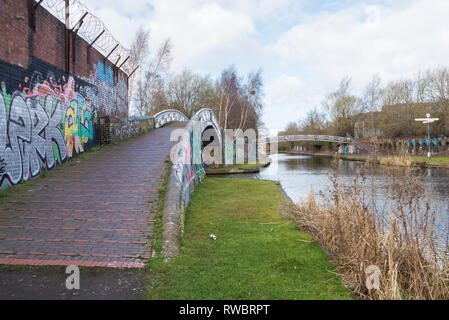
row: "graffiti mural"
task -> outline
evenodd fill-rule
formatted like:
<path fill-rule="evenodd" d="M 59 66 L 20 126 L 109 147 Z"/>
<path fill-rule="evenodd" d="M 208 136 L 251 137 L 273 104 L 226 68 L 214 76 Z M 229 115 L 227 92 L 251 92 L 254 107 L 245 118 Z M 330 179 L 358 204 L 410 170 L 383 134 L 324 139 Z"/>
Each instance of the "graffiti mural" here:
<path fill-rule="evenodd" d="M 92 74 L 85 80 L 93 85 L 97 88 L 98 94 L 96 95 L 94 107 L 103 114 L 108 116 L 112 115 L 116 115 L 120 118 L 126 118 L 128 115 L 128 87 L 126 79 L 120 74 L 114 79 L 113 71 L 111 65 L 106 65 L 103 61 L 98 60 L 95 74 Z"/>
<path fill-rule="evenodd" d="M 202 133 L 200 124 L 197 121 L 197 125 L 193 125 L 193 132 L 191 138 L 192 154 L 193 152 L 192 159 L 192 163 L 194 172 L 194 176 L 198 176 L 201 180 L 205 175 L 205 171 L 203 166 L 202 151 Z"/>
<path fill-rule="evenodd" d="M 6 162 L 5 164 L 4 159 L 0 159 L 0 176 L 2 176 L 5 172 Z"/>
<path fill-rule="evenodd" d="M 87 146 L 95 145 L 95 129 L 97 121 L 97 112 L 93 104 L 95 100 L 93 98 L 98 89 L 83 80 L 69 76 L 34 58 L 28 70 L 0 61 L 0 67 L 1 75 L 7 75 L 8 79 L 1 79 L 0 108 L 0 190 L 28 180 L 84 151 Z M 49 70 L 45 75 L 37 70 Z M 14 78 L 5 72 L 14 72 Z"/>
<path fill-rule="evenodd" d="M 449 151 L 449 138 L 441 136 L 431 136 L 430 140 L 427 136 L 416 136 L 414 137 L 388 138 L 379 139 L 375 144 L 377 149 L 383 152 L 392 154 L 397 153 L 403 153 L 415 155 L 420 156 L 426 156 L 428 152 L 439 153 L 443 153 Z M 368 139 L 365 143 L 372 143 Z"/>

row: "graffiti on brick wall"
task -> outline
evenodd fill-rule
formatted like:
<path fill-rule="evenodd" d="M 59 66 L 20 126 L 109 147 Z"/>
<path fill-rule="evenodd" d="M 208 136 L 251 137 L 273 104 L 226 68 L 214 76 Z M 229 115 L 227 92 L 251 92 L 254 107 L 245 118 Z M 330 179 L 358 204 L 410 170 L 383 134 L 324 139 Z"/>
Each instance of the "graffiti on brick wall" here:
<path fill-rule="evenodd" d="M 84 151 L 86 146 L 94 143 L 95 127 L 97 120 L 97 114 L 91 98 L 95 93 L 96 88 L 81 80 L 58 72 L 48 71 L 45 76 L 40 72 L 35 70 L 45 69 L 45 65 L 38 66 L 31 64 L 27 71 L 19 67 L 9 65 L 0 61 L 0 72 L 7 75 L 7 79 L 1 79 L 0 110 L 0 191 L 36 176 L 62 162 Z M 14 78 L 7 72 L 14 72 Z"/>
<path fill-rule="evenodd" d="M 115 80 L 111 65 L 106 65 L 102 60 L 98 60 L 95 74 L 91 74 L 90 77 L 85 80 L 97 87 L 99 93 L 96 98 L 96 103 L 94 104 L 101 113 L 109 116 L 112 115 L 118 115 L 119 117 L 126 118 L 128 113 L 128 90 L 127 81 L 120 73 Z"/>
<path fill-rule="evenodd" d="M 0 158 L 0 176 L 2 176 L 5 172 L 6 163 L 3 161 L 5 160 Z"/>
<path fill-rule="evenodd" d="M 141 117 L 142 119 L 138 119 L 134 118 L 129 120 L 125 122 L 114 123 L 110 125 L 110 131 L 113 141 L 118 141 L 129 138 L 137 136 L 141 134 L 146 133 L 154 129 L 154 117 Z"/>

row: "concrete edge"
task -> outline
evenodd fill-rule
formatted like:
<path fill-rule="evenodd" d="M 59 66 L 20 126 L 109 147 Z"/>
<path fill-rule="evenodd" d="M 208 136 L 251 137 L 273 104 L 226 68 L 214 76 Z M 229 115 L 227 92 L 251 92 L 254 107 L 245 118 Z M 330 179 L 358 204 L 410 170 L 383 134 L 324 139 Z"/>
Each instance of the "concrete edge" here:
<path fill-rule="evenodd" d="M 181 238 L 180 219 L 180 208 L 181 192 L 177 178 L 173 169 L 171 166 L 166 188 L 163 212 L 163 228 L 162 239 L 163 243 L 162 248 L 162 254 L 166 262 L 180 255 Z"/>
<path fill-rule="evenodd" d="M 263 168 L 267 167 L 271 164 L 272 160 L 269 158 L 265 161 L 258 164 L 253 167 L 249 168 L 216 168 L 218 169 L 213 168 L 207 169 L 205 171 L 207 176 L 208 175 L 214 176 L 219 175 L 240 174 L 256 173 L 260 172 L 260 169 Z"/>

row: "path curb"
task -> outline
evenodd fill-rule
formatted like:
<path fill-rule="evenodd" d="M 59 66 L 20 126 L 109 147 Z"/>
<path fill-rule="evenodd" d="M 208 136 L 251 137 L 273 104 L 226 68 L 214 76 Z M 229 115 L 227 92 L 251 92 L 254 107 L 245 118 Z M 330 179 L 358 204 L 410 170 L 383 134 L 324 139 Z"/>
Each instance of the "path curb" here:
<path fill-rule="evenodd" d="M 163 242 L 162 253 L 166 262 L 180 255 L 181 238 L 180 217 L 180 205 L 181 193 L 178 181 L 172 166 L 171 166 L 166 188 L 163 213 L 163 229 L 162 240 Z"/>

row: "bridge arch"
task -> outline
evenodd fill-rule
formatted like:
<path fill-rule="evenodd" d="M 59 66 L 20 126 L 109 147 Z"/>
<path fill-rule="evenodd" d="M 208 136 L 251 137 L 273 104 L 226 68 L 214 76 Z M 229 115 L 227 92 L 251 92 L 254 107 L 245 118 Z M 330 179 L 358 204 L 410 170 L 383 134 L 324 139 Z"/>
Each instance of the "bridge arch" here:
<path fill-rule="evenodd" d="M 289 135 L 287 136 L 281 136 L 270 138 L 270 142 L 285 142 L 308 141 L 312 141 L 331 142 L 343 144 L 350 144 L 352 139 L 344 137 L 339 136 L 321 135 Z"/>
<path fill-rule="evenodd" d="M 186 122 L 190 119 L 181 112 L 177 110 L 173 109 L 167 109 L 169 110 L 164 110 L 154 115 L 155 123 L 155 128 L 159 128 L 169 123 L 174 122 Z"/>
<path fill-rule="evenodd" d="M 190 194 L 200 180 L 204 179 L 205 173 L 202 156 L 203 150 L 203 134 L 208 128 L 212 128 L 217 133 L 213 136 L 218 138 L 218 144 L 221 149 L 222 143 L 222 135 L 220 126 L 213 111 L 207 107 L 198 111 L 186 124 L 184 128 L 174 130 L 171 140 L 177 142 L 176 148 L 173 152 L 171 159 L 173 164 L 172 171 L 177 181 L 177 188 L 180 192 L 180 203 L 186 208 L 190 200 Z M 178 121 L 185 121 L 185 119 L 178 114 L 169 109 L 170 114 L 166 114 L 161 118 L 160 125 Z M 179 139 L 181 136 L 181 142 Z"/>
<path fill-rule="evenodd" d="M 339 136 L 323 135 L 289 135 L 287 136 L 279 136 L 266 139 L 262 141 L 258 141 L 259 144 L 265 144 L 269 147 L 266 149 L 269 150 L 271 143 L 290 142 L 299 142 L 303 141 L 308 142 L 330 142 L 338 144 L 342 144 L 351 145 L 357 150 L 364 153 L 371 153 L 373 152 L 372 148 L 355 140 L 351 138 L 343 137 Z"/>

